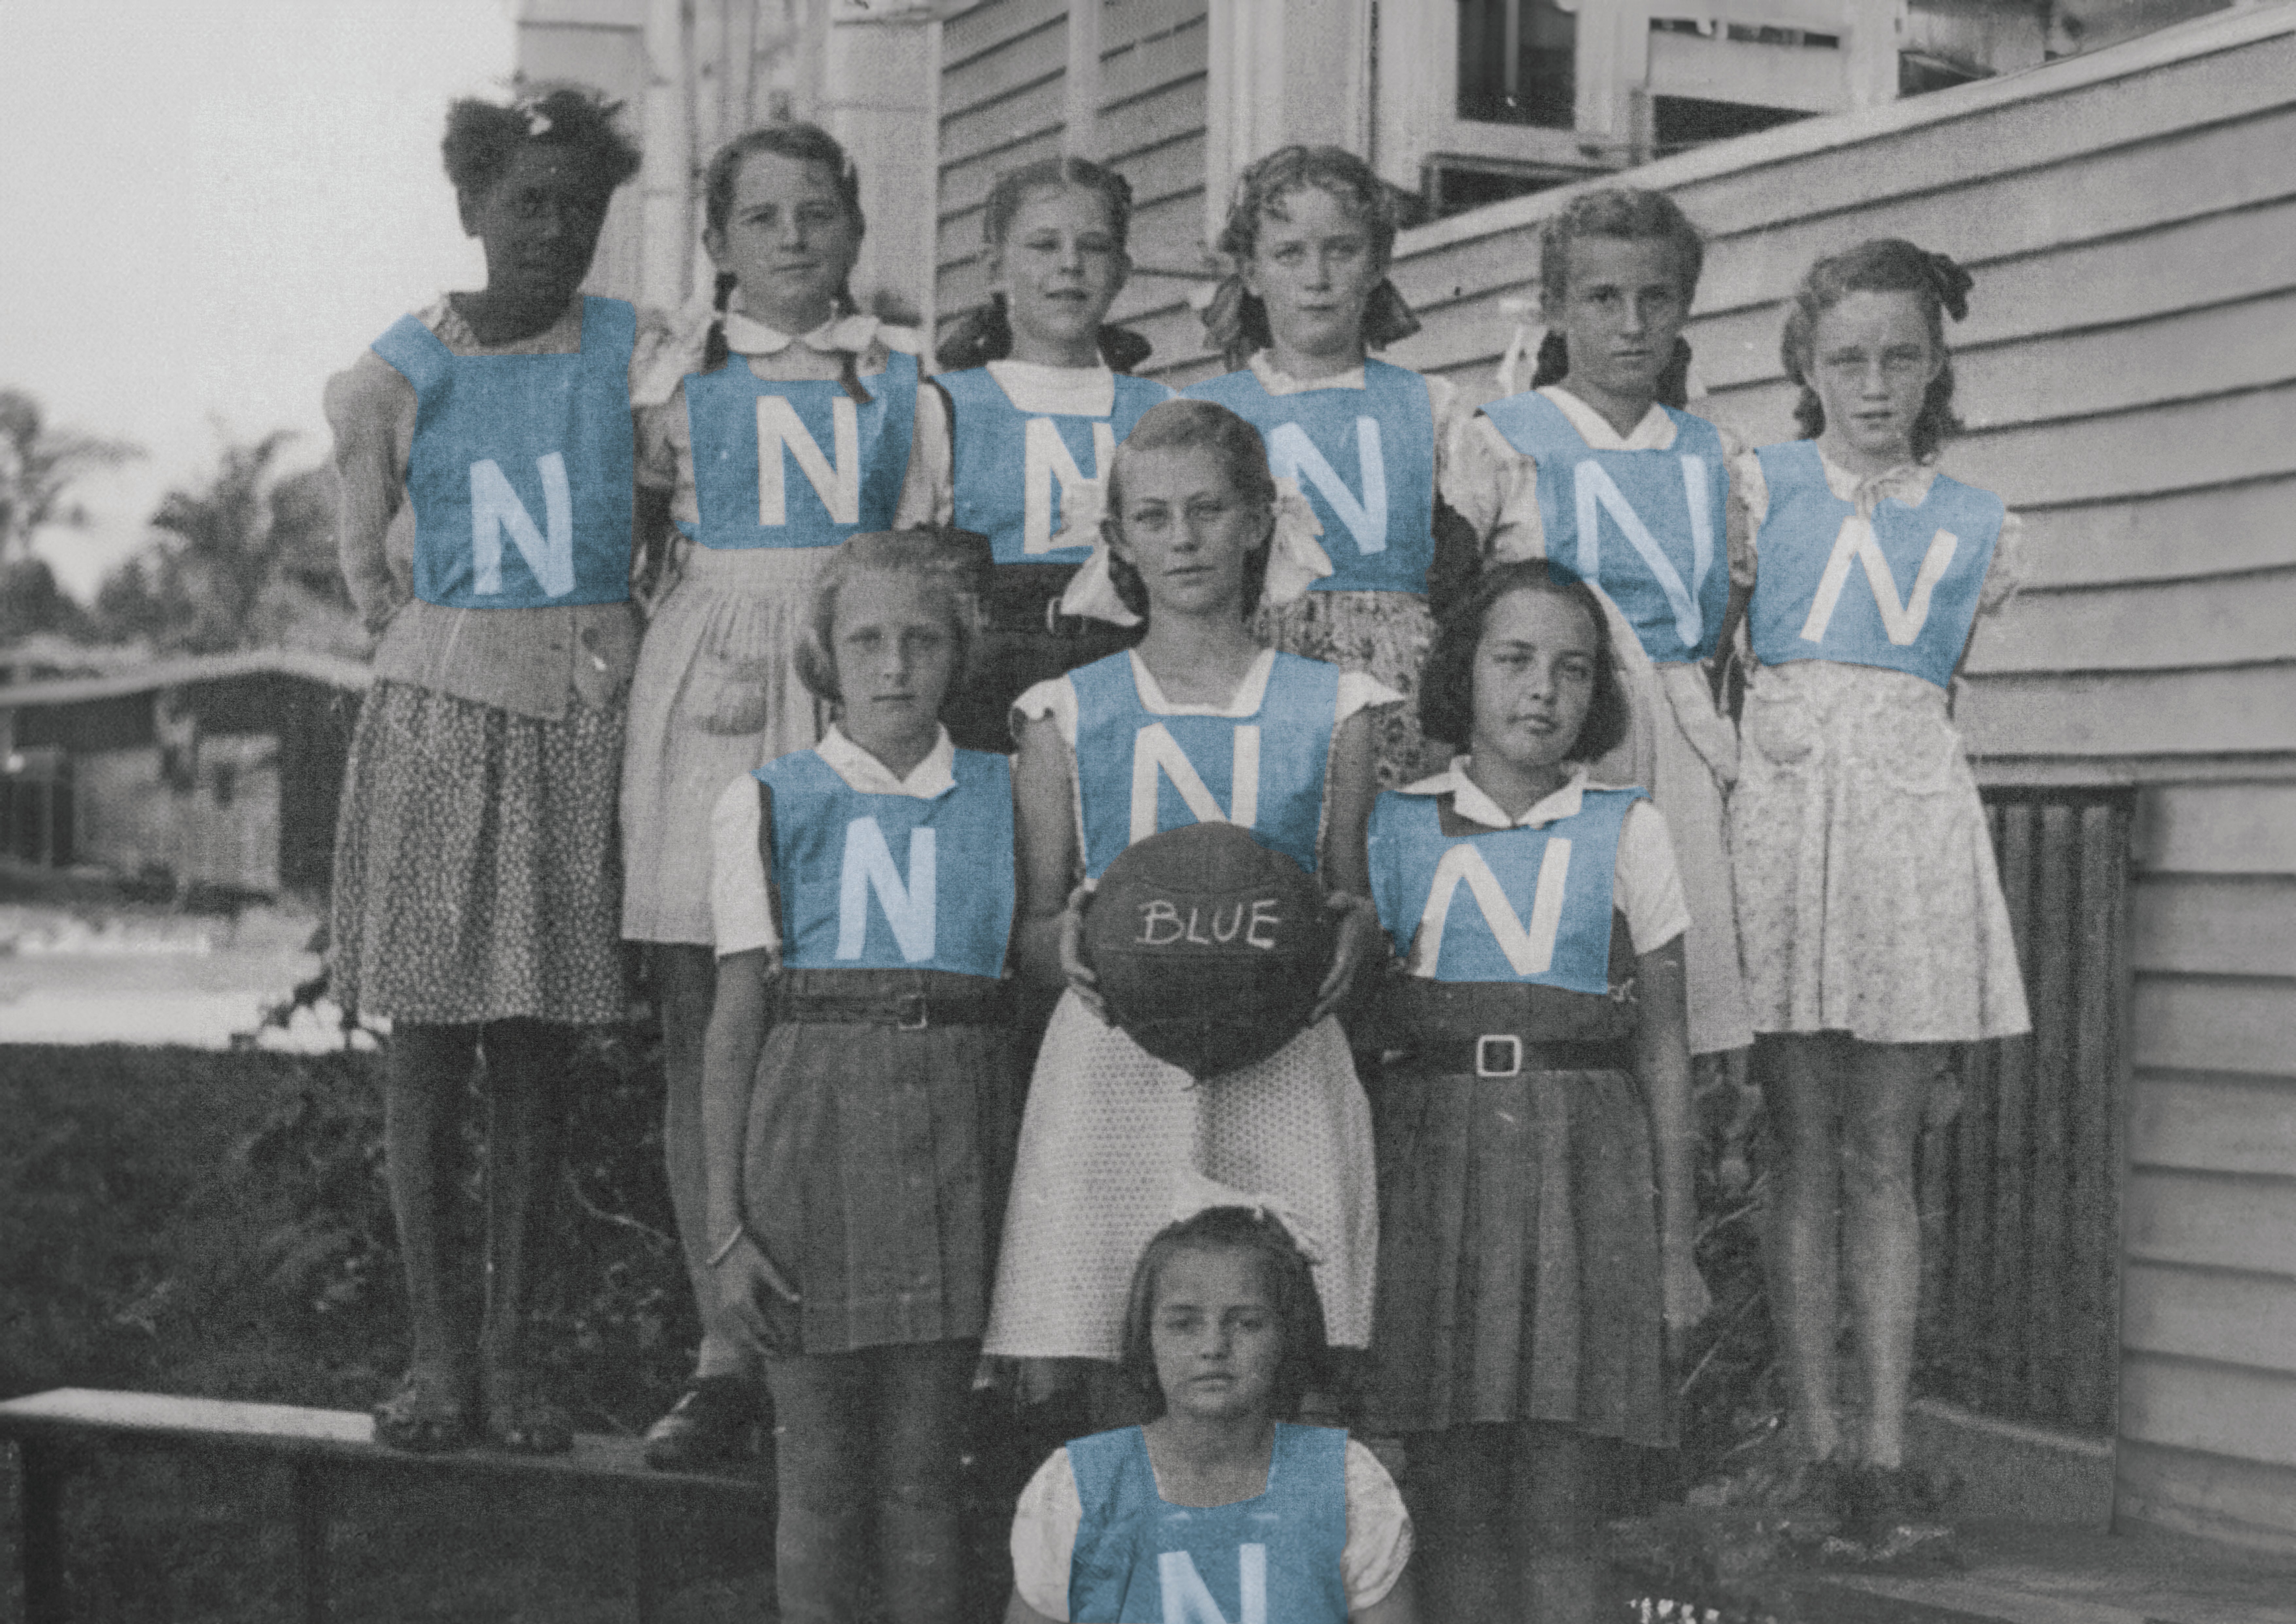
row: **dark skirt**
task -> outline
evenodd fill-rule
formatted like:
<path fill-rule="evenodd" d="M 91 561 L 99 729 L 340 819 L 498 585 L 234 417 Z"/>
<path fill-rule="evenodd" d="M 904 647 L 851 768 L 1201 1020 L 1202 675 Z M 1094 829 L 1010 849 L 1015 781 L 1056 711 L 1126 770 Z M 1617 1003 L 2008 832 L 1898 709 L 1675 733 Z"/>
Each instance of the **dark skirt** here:
<path fill-rule="evenodd" d="M 1678 1434 L 1666 1364 L 1661 1271 L 1649 1120 L 1636 1082 L 1624 1070 L 1528 1071 L 1508 1079 L 1434 1073 L 1402 1065 L 1385 1078 L 1379 1116 L 1381 1243 L 1373 1341 L 1372 1427 L 1382 1432 L 1431 1431 L 1467 1424 L 1543 1421 L 1652 1447 L 1671 1446 Z"/>
<path fill-rule="evenodd" d="M 330 953 L 333 996 L 345 1008 L 399 1021 L 457 1025 L 519 1016 L 574 1025 L 619 1021 L 628 1013 L 619 939 L 620 876 L 614 833 L 623 729 L 621 712 L 571 705 L 562 720 L 533 718 L 415 685 L 376 679 L 365 699 L 349 749 L 338 824 L 331 904 Z"/>
<path fill-rule="evenodd" d="M 1021 1062 L 1004 1024 L 932 1024 L 913 1030 L 890 1023 L 809 1020 L 802 1013 L 776 1019 L 758 1059 L 747 1116 L 743 1169 L 744 1223 L 800 1292 L 803 1354 L 818 1356 L 882 1345 L 980 1338 L 986 1325 L 990 1284 L 1019 1116 Z M 956 990 L 980 979 L 935 972 L 791 970 L 776 987 L 780 997 L 850 996 L 882 988 L 890 999 L 919 987 Z"/>
<path fill-rule="evenodd" d="M 942 717 L 958 747 L 1008 754 L 1017 748 L 1009 717 L 1012 705 L 1027 689 L 1136 644 L 1142 629 L 1058 613 L 1058 602 L 1076 566 L 1017 563 L 995 565 L 983 601 L 984 628 L 975 643 L 961 679 L 944 704 Z"/>

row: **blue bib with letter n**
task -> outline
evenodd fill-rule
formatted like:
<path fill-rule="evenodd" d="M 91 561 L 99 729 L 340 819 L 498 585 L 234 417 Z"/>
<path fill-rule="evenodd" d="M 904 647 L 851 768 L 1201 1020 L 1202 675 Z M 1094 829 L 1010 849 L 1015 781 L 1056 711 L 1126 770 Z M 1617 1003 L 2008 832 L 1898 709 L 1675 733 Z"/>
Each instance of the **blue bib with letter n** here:
<path fill-rule="evenodd" d="M 1408 955 L 1423 934 L 1420 953 L 1433 952 L 1433 980 L 1466 982 L 1529 982 L 1600 996 L 1609 992 L 1614 877 L 1620 836 L 1627 813 L 1644 791 L 1585 789 L 1578 813 L 1543 826 L 1496 829 L 1456 837 L 1444 834 L 1439 796 L 1389 791 L 1379 797 L 1370 825 L 1369 849 L 1374 900 L 1398 954 Z"/>
<path fill-rule="evenodd" d="M 1066 1447 L 1082 1510 L 1070 1569 L 1068 1617 L 1096 1624 L 1344 1624 L 1349 1610 L 1341 1562 L 1347 1539 L 1345 1431 L 1278 1423 L 1265 1491 L 1250 1499 L 1216 1507 L 1179 1506 L 1165 1502 L 1158 1491 L 1144 1431 L 1136 1426 L 1073 1440 Z"/>
<path fill-rule="evenodd" d="M 856 791 L 812 749 L 777 757 L 753 775 L 770 789 L 775 880 L 779 890 L 783 963 L 798 969 L 934 969 L 995 979 L 1003 972 L 1014 908 L 1013 830 L 1009 759 L 961 749 L 955 753 L 955 788 L 933 799 Z"/>
<path fill-rule="evenodd" d="M 585 297 L 580 351 L 569 354 L 456 356 L 418 318 L 405 316 L 371 347 L 415 389 L 418 405 L 406 481 L 415 516 L 413 592 L 428 602 L 457 608 L 515 608 L 627 601 L 633 521 L 634 438 L 627 379 L 636 335 L 636 311 L 627 300 Z"/>
<path fill-rule="evenodd" d="M 1886 496 L 1877 504 L 1870 523 L 1857 518 L 1854 504 L 1833 494 L 1816 443 L 1800 440 L 1760 448 L 1758 454 L 1768 488 L 1768 509 L 1758 536 L 1759 574 L 1748 616 L 1754 655 L 1765 665 L 1819 659 L 1899 670 L 1948 688 L 1968 639 L 2006 512 L 1997 495 L 1938 474 L 1917 508 Z"/>
<path fill-rule="evenodd" d="M 896 350 L 883 373 L 862 381 L 869 399 L 855 401 L 841 381 L 762 381 L 743 357 L 736 354 L 715 372 L 686 375 L 684 383 L 700 523 L 683 527 L 703 545 L 719 549 L 830 546 L 857 534 L 890 527 L 909 462 L 918 373 L 915 357 Z"/>
<path fill-rule="evenodd" d="M 1557 566 L 1603 589 L 1619 607 L 1654 662 L 1678 663 L 1710 657 L 1717 644 L 1729 592 L 1726 530 L 1728 484 L 1722 439 L 1710 422 L 1664 406 L 1677 431 L 1674 445 L 1667 450 L 1616 451 L 1592 448 L 1560 406 L 1534 390 L 1481 408 L 1512 446 L 1538 464 L 1537 489 L 1547 556 Z"/>
<path fill-rule="evenodd" d="M 1334 726 L 1340 671 L 1332 665 L 1276 652 L 1259 708 L 1247 717 L 1152 713 L 1141 701 L 1129 652 L 1089 663 L 1068 674 L 1078 700 L 1076 753 L 1087 877 L 1095 878 L 1131 843 L 1193 822 L 1228 821 L 1240 825 L 1264 846 L 1289 856 L 1310 874 L 1316 871 L 1325 768 Z"/>
<path fill-rule="evenodd" d="M 1435 427 L 1427 381 L 1417 373 L 1375 359 L 1365 360 L 1365 389 L 1335 388 L 1272 397 L 1249 367 L 1201 382 L 1184 393 L 1226 406 L 1259 429 L 1273 473 L 1296 480 L 1324 528 L 1321 542 L 1336 572 L 1314 583 L 1314 590 L 1368 590 L 1423 594 L 1433 550 Z"/>
<path fill-rule="evenodd" d="M 1103 482 L 1114 451 L 1144 412 L 1174 396 L 1164 385 L 1127 374 L 1115 374 L 1111 413 L 1106 416 L 1022 414 L 986 367 L 936 375 L 953 407 L 952 442 L 956 526 L 989 537 L 996 563 L 1083 563 L 1090 555 L 1090 544 L 1054 548 L 1051 538 L 1062 529 L 1070 491 Z"/>

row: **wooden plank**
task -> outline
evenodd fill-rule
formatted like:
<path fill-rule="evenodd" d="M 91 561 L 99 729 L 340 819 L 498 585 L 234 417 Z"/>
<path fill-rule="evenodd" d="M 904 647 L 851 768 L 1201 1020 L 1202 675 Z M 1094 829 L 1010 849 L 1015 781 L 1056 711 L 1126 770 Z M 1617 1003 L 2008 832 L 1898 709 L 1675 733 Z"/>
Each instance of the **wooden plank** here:
<path fill-rule="evenodd" d="M 2296 1553 L 2296 1471 L 2123 1439 L 2115 1454 L 2116 1521 L 2131 1521 L 2260 1549 Z"/>
<path fill-rule="evenodd" d="M 2296 1032 L 2296 982 L 2269 979 L 2242 980 L 2149 973 L 2136 979 L 2132 1021 L 2135 1063 L 2143 1068 L 2285 1075 L 2296 1068 L 2296 1046 L 2291 1046 L 2291 1032 Z"/>
<path fill-rule="evenodd" d="M 1103 112 L 1099 125 L 1110 162 L 1121 168 L 1140 199 L 1167 195 L 1184 190 L 1201 191 L 1203 184 L 1204 104 L 1209 76 L 1201 74 Z M 1185 165 L 1190 153 L 1194 155 L 1193 166 L 1175 170 L 1174 165 Z"/>
<path fill-rule="evenodd" d="M 1049 82 L 1056 85 L 1065 78 L 1065 22 L 1060 20 L 1006 49 L 983 58 L 961 71 L 943 74 L 941 110 L 944 130 L 964 131 L 971 121 Z M 944 135 L 942 168 L 972 153 L 975 145 L 955 146 Z"/>
<path fill-rule="evenodd" d="M 959 176 L 969 176 L 987 160 L 989 172 L 979 187 L 983 199 L 997 174 L 1013 166 L 993 157 L 1018 143 L 1064 127 L 1064 76 L 1056 72 L 999 98 L 941 119 L 943 184 L 940 206 L 944 213 L 973 201 L 969 185 L 955 185 Z"/>
<path fill-rule="evenodd" d="M 2211 1271 L 2147 1262 L 2131 1262 L 2126 1275 L 2122 1341 L 2128 1349 L 2198 1358 L 2296 1374 L 2296 1275 Z"/>
<path fill-rule="evenodd" d="M 2296 529 L 2285 518 L 2296 502 L 2296 476 L 2284 475 L 2233 485 L 2201 488 L 2100 504 L 2030 510 L 2025 513 L 2027 581 L 2033 587 L 2103 585 L 2166 578 L 2185 578 L 2296 566 Z M 2194 546 L 2195 537 L 2206 537 L 2206 547 Z"/>
<path fill-rule="evenodd" d="M 1957 707 L 1955 719 L 1972 754 L 1989 757 L 2122 757 L 2284 752 L 2296 749 L 2296 667 L 2254 666 L 2215 671 L 1994 676 L 1971 678 Z"/>
<path fill-rule="evenodd" d="M 2296 783 L 2165 784 L 2146 791 L 2139 799 L 2134 854 L 2140 869 L 2157 874 L 2244 874 L 2296 876 Z"/>
<path fill-rule="evenodd" d="M 1105 49 L 1103 53 L 1102 105 L 1104 112 L 1207 74 L 1209 62 L 1209 29 L 1201 11 L 1194 19 L 1168 32 L 1123 47 Z M 1116 7 L 1111 21 L 1131 8 Z"/>
<path fill-rule="evenodd" d="M 1205 30 L 1208 16 L 1207 0 L 1124 0 L 1123 4 L 1107 5 L 1103 29 L 1103 57 L 1113 59 L 1121 53 L 1160 43 L 1163 37 Z"/>
<path fill-rule="evenodd" d="M 1992 1303 L 2027 1303 L 2033 1263 L 2029 1243 L 2034 1039 L 2024 1036 L 1996 1045 L 1995 1091 L 1997 1104 L 1990 1180 L 1994 1197 L 1988 1243 Z M 2032 963 L 2031 920 L 2036 839 L 2036 808 L 2029 803 L 2007 803 L 2000 808 L 2001 823 L 1997 836 L 2002 882 L 2021 967 Z M 2024 1315 L 1995 1314 L 1987 1342 L 1986 1407 L 1997 1414 L 2021 1415 L 2025 1409 L 2028 1344 Z"/>
<path fill-rule="evenodd" d="M 1025 36 L 1047 28 L 1064 28 L 1068 0 L 990 0 L 951 18 L 943 25 L 944 105 L 947 101 L 947 78 L 972 69 L 980 59 L 1006 51 Z"/>
<path fill-rule="evenodd" d="M 2296 1252 L 2296 1179 L 2199 1174 L 2180 1170 L 2135 1169 L 2130 1174 L 2126 1194 L 2125 1244 L 2128 1259 L 2272 1273 L 2286 1271 Z"/>
<path fill-rule="evenodd" d="M 2108 587 L 2028 590 L 1978 625 L 1964 670 L 1971 676 L 1999 673 L 2169 669 L 2296 660 L 2296 567 L 2275 571 Z"/>
<path fill-rule="evenodd" d="M 2296 877 L 2173 878 L 2152 878 L 2136 889 L 2133 914 L 2133 951 L 2139 970 L 2296 978 Z"/>
<path fill-rule="evenodd" d="M 2032 1288 L 2028 1300 L 2025 1399 L 2020 1416 L 2037 1421 L 2065 1419 L 2065 1342 L 2083 1331 L 2067 1315 L 2066 1290 L 2069 1281 L 2066 1208 L 2069 1189 L 2067 1103 L 2073 1087 L 2071 1067 L 2075 958 L 2071 939 L 2078 916 L 2075 893 L 2077 815 L 2070 805 L 2054 803 L 2038 806 L 2032 932 L 2028 940 L 2026 983 L 2033 1016 L 2030 1215 L 2027 1232 Z"/>
<path fill-rule="evenodd" d="M 1178 134 L 1161 143 L 1127 149 L 1119 166 L 1134 188 L 1136 233 L 1144 212 L 1155 205 L 1181 196 L 1200 200 L 1203 185 L 1204 138 L 1200 130 Z"/>
<path fill-rule="evenodd" d="M 2069 1110 L 2072 1176 L 2067 1220 L 2071 1243 L 2068 1317 L 2080 1330 L 2070 1369 L 2065 1413 L 2070 1423 L 2103 1431 L 2111 1424 L 2117 1374 L 2113 1328 L 2118 1323 L 2120 1194 L 2124 1166 L 2118 1127 L 2122 1112 L 2128 984 L 2127 884 L 2130 808 L 2126 801 L 2086 806 L 2080 812 L 2079 955 L 2074 1020 L 2074 1089 Z"/>
<path fill-rule="evenodd" d="M 2123 1360 L 2121 1436 L 2140 1441 L 2175 1446 L 2277 1466 L 2296 1466 L 2296 1377 L 2224 1366 L 2189 1363 L 2156 1355 L 2131 1352 Z"/>
<path fill-rule="evenodd" d="M 2130 1163 L 2144 1167 L 2288 1177 L 2296 1176 L 2296 1080 L 2245 1075 L 2146 1070 L 2135 1077 L 2128 1132 Z"/>

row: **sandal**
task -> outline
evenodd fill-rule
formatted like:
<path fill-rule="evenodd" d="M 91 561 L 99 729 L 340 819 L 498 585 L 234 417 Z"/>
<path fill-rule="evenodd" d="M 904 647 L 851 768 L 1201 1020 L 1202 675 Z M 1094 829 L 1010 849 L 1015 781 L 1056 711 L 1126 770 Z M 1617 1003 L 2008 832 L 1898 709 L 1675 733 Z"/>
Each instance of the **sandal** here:
<path fill-rule="evenodd" d="M 488 1445 L 507 1452 L 531 1455 L 562 1454 L 572 1448 L 574 1436 L 570 1418 L 558 1405 L 534 1390 L 526 1376 L 504 1374 L 490 1377 L 483 1431 Z"/>
<path fill-rule="evenodd" d="M 411 1372 L 392 1395 L 372 1408 L 374 1440 L 388 1447 L 414 1453 L 441 1453 L 466 1448 L 475 1440 L 477 1427 L 474 1407 L 467 1392 Z"/>

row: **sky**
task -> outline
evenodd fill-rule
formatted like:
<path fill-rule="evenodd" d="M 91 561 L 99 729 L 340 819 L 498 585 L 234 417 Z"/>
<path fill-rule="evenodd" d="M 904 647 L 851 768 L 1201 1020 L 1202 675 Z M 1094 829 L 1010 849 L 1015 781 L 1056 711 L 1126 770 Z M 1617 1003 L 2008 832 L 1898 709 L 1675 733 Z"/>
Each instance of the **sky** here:
<path fill-rule="evenodd" d="M 294 430 L 282 466 L 301 468 L 327 455 L 321 386 L 399 316 L 447 288 L 480 285 L 484 264 L 460 229 L 437 148 L 449 99 L 498 93 L 513 63 L 511 0 L 0 0 L 0 385 L 34 393 L 55 424 L 140 442 L 151 455 L 76 487 L 94 521 L 86 531 L 50 530 L 38 544 L 66 588 L 81 595 L 146 539 L 145 521 L 168 488 L 201 482 L 217 463 L 219 422 L 234 440 Z"/>

